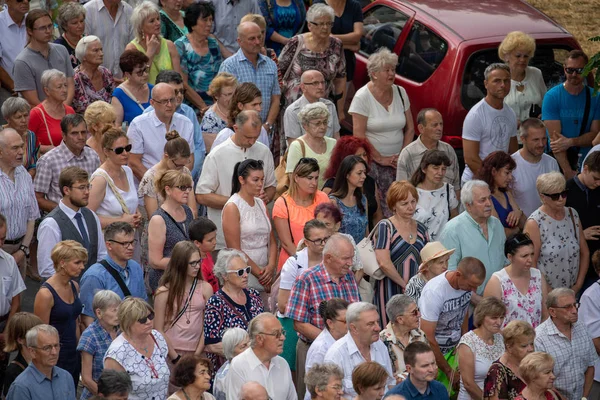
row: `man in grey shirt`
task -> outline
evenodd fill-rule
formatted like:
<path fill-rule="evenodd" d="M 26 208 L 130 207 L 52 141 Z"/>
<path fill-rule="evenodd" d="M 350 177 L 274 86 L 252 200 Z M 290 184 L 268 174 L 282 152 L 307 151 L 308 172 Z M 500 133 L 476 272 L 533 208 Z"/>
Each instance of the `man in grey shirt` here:
<path fill-rule="evenodd" d="M 223 57 L 227 58 L 239 50 L 239 45 L 237 41 L 237 28 L 242 18 L 247 14 L 257 14 L 262 15 L 257 0 L 208 0 L 215 6 L 214 25 L 214 35 L 219 43 Z"/>

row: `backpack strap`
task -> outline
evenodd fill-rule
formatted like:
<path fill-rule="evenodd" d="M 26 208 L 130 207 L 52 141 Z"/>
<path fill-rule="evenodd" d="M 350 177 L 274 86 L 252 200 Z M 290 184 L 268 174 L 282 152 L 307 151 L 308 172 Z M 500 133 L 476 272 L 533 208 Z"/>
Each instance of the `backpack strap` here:
<path fill-rule="evenodd" d="M 123 293 L 125 298 L 126 297 L 131 296 L 131 293 L 129 289 L 126 285 L 119 273 L 112 267 L 109 264 L 106 260 L 101 260 L 100 263 L 110 274 L 115 280 L 119 286 Z"/>

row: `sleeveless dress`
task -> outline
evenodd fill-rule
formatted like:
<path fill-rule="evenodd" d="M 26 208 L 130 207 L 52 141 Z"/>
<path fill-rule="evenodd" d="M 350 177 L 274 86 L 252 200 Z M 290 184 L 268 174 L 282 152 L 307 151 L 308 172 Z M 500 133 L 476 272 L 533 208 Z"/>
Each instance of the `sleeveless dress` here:
<path fill-rule="evenodd" d="M 77 350 L 77 339 L 76 335 L 77 325 L 77 320 L 82 310 L 83 306 L 73 282 L 70 282 L 74 297 L 74 302 L 70 304 L 63 300 L 49 283 L 45 282 L 41 286 L 48 289 L 51 293 L 53 297 L 54 305 L 50 311 L 49 324 L 57 329 L 61 346 L 57 366 L 64 369 L 72 375 L 76 388 L 79 381 L 80 370 L 81 366 L 80 354 Z"/>
<path fill-rule="evenodd" d="M 465 345 L 471 350 L 474 356 L 474 379 L 476 384 L 483 390 L 485 379 L 493 362 L 499 359 L 504 352 L 505 348 L 502 335 L 498 333 L 494 335 L 492 345 L 485 343 L 473 330 L 463 335 L 458 346 Z M 470 400 L 471 398 L 465 388 L 461 377 L 460 386 L 460 390 L 458 396 L 458 400 Z"/>
<path fill-rule="evenodd" d="M 271 229 L 271 224 L 263 201 L 256 197 L 254 206 L 250 206 L 237 192 L 229 198 L 226 204 L 233 203 L 238 208 L 240 216 L 240 241 L 242 251 L 260 267 L 263 268 L 268 264 L 269 244 Z M 248 280 L 248 287 L 260 291 L 264 291 L 263 287 L 255 276 L 250 274 Z"/>
<path fill-rule="evenodd" d="M 129 123 L 136 117 L 142 114 L 144 110 L 150 106 L 151 92 L 153 88 L 153 84 L 148 84 L 148 88 L 149 92 L 148 101 L 144 103 L 140 103 L 133 99 L 120 87 L 115 88 L 113 91 L 113 97 L 116 97 L 122 105 L 124 112 L 123 121 Z"/>
<path fill-rule="evenodd" d="M 497 199 L 493 196 L 491 196 L 492 201 L 495 209 L 498 215 L 500 221 L 505 228 L 510 228 L 507 222 L 507 218 L 509 214 L 514 210 L 510 203 L 508 195 L 505 191 L 503 193 L 507 203 L 507 208 L 504 208 Z"/>
<path fill-rule="evenodd" d="M 507 308 L 507 313 L 504 321 L 503 328 L 511 321 L 516 320 L 522 320 L 530 323 L 535 328 L 541 323 L 542 313 L 542 279 L 540 270 L 534 268 L 530 268 L 531 276 L 527 293 L 524 295 L 516 288 L 505 268 L 492 274 L 497 277 L 501 285 L 502 295 L 502 300 Z"/>
<path fill-rule="evenodd" d="M 161 43 L 159 52 L 154 58 L 151 65 L 149 73 L 149 83 L 154 85 L 159 72 L 165 70 L 173 70 L 172 60 L 168 48 L 167 39 L 161 37 L 160 40 Z M 136 47 L 136 49 L 145 54 L 147 53 L 139 43 L 138 38 L 136 38 L 130 42 Z"/>
<path fill-rule="evenodd" d="M 366 235 L 366 231 L 368 224 L 367 212 L 361 212 L 358 207 L 358 205 L 351 207 L 346 206 L 341 199 L 330 195 L 329 198 L 335 200 L 337 205 L 341 212 L 342 216 L 341 226 L 338 232 L 348 234 L 353 237 L 355 243 L 359 243 Z M 363 194 L 361 201 L 365 210 L 367 207 L 366 198 Z"/>
<path fill-rule="evenodd" d="M 163 257 L 170 257 L 172 251 L 177 242 L 189 240 L 189 225 L 193 219 L 193 213 L 187 205 L 183 205 L 186 215 L 186 220 L 182 222 L 176 222 L 173 217 L 168 214 L 165 210 L 159 207 L 154 213 L 153 216 L 158 215 L 162 217 L 165 223 L 166 229 L 166 235 L 163 250 Z M 151 267 L 148 274 L 149 285 L 153 293 L 155 292 L 159 285 L 160 279 L 164 273 L 164 270 L 158 270 Z"/>

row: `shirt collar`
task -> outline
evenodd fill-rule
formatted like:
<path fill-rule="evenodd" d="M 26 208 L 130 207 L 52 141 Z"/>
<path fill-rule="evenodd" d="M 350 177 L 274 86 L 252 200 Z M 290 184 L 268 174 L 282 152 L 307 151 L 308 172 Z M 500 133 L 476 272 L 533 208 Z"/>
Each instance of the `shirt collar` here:
<path fill-rule="evenodd" d="M 62 198 L 59 203 L 59 206 L 61 210 L 65 213 L 70 220 L 72 220 L 75 216 L 76 214 L 81 213 L 81 209 L 80 209 L 77 211 L 72 210 L 72 209 L 64 204 Z"/>
<path fill-rule="evenodd" d="M 24 28 L 25 26 L 25 16 L 23 19 L 20 26 L 13 20 L 8 11 L 8 7 L 6 5 L 5 8 L 1 13 L 0 11 L 0 19 L 2 19 L 6 22 L 6 26 L 10 27 L 10 26 L 14 25 L 18 27 L 19 28 Z"/>
<path fill-rule="evenodd" d="M 266 369 L 266 367 L 258 358 L 251 347 L 246 350 L 247 353 L 248 351 L 247 357 L 247 361 L 249 365 L 251 370 L 255 370 L 256 368 L 263 367 Z M 274 367 L 275 367 L 274 362 L 274 361 L 275 356 L 271 361 L 269 365 L 269 370 Z"/>
<path fill-rule="evenodd" d="M 319 268 L 317 271 L 325 282 L 331 282 L 335 283 L 328 272 L 323 263 L 322 263 L 317 266 L 314 268 Z M 348 274 L 350 274 L 350 271 L 349 273 L 339 278 L 340 279 L 339 284 L 343 283 L 341 282 L 348 279 Z"/>
<path fill-rule="evenodd" d="M 381 339 L 392 343 L 404 349 L 403 345 L 396 337 L 393 331 L 393 327 L 391 322 L 389 322 L 384 330 L 381 331 L 380 336 Z M 409 343 L 412 343 L 416 339 L 421 337 L 421 334 L 418 329 L 414 329 L 409 332 Z"/>
<path fill-rule="evenodd" d="M 78 160 L 82 160 L 86 158 L 86 150 L 85 146 L 84 148 L 79 156 L 75 155 L 66 145 L 63 139 L 61 142 L 59 146 L 57 147 L 57 151 L 61 152 L 64 156 L 67 162 L 68 161 L 72 160 L 74 158 Z"/>
<path fill-rule="evenodd" d="M 237 53 L 237 58 L 241 61 L 248 61 L 250 64 L 251 62 L 245 55 L 242 49 L 240 48 Z M 257 66 L 262 63 L 269 59 L 268 58 L 260 53 L 258 53 Z"/>
<path fill-rule="evenodd" d="M 415 144 L 421 152 L 425 152 L 425 151 L 429 150 L 423 143 L 421 139 L 421 138 L 420 134 L 417 138 L 417 141 L 416 139 Z M 439 147 L 439 141 L 438 141 L 435 148 L 438 149 Z"/>
<path fill-rule="evenodd" d="M 41 384 L 44 380 L 48 379 L 49 380 L 46 375 L 45 375 L 35 366 L 33 362 L 29 363 L 29 368 L 31 368 L 31 372 L 38 384 Z M 52 368 L 52 372 L 51 374 L 53 379 L 57 377 L 58 377 L 58 373 L 57 369 L 54 367 Z"/>
<path fill-rule="evenodd" d="M 24 172 L 26 172 L 25 168 L 21 165 L 18 165 L 15 169 L 14 173 L 15 181 L 15 182 L 17 181 L 17 177 Z M 0 171 L 0 177 L 5 177 L 6 179 L 10 179 L 7 174 L 5 174 L 1 169 Z"/>
<path fill-rule="evenodd" d="M 411 395 L 412 398 L 416 398 L 425 396 L 429 396 L 431 393 L 431 389 L 429 383 L 424 393 L 422 394 L 420 393 L 412 383 L 410 379 L 410 373 L 409 375 L 405 381 L 406 383 L 405 382 L 406 387 Z"/>
<path fill-rule="evenodd" d="M 578 176 L 579 175 L 575 175 L 573 179 L 576 184 L 583 192 L 587 193 L 589 190 L 581 181 Z"/>
<path fill-rule="evenodd" d="M 116 270 L 119 274 L 124 274 L 125 271 L 130 272 L 129 259 L 126 263 L 125 269 L 119 265 L 107 254 L 105 259 L 112 268 Z"/>
<path fill-rule="evenodd" d="M 547 334 L 550 336 L 558 336 L 563 338 L 567 337 L 557 328 L 552 319 L 553 318 L 548 318 Z M 573 332 L 575 329 L 575 325 L 577 324 L 572 324 L 571 327 L 571 337 L 573 337 Z"/>

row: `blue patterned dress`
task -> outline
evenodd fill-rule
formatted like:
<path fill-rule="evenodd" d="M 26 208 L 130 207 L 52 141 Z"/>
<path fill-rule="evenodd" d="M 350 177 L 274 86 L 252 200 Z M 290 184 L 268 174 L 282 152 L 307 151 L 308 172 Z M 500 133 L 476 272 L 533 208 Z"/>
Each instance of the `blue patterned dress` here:
<path fill-rule="evenodd" d="M 349 207 L 344 204 L 341 199 L 330 195 L 329 198 L 335 200 L 338 207 L 342 214 L 341 226 L 339 232 L 347 234 L 353 237 L 355 243 L 359 243 L 365 236 L 368 223 L 367 211 L 361 213 L 357 205 Z M 362 199 L 363 208 L 367 210 L 367 201 L 365 196 L 363 194 Z"/>

